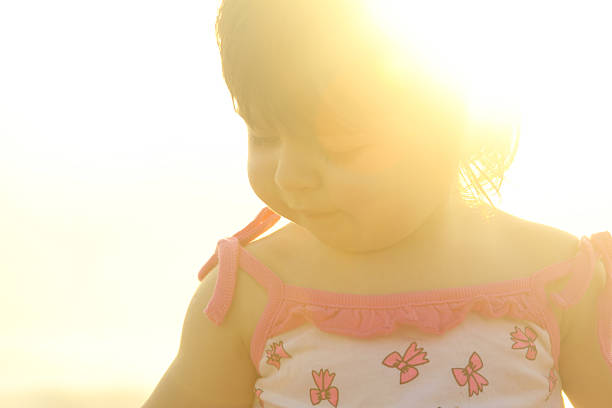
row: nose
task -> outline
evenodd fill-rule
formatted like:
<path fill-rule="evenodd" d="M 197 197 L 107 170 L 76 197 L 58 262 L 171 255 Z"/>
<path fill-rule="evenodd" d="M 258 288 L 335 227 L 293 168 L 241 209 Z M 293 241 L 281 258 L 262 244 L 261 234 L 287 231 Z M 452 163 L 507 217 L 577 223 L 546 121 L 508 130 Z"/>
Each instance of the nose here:
<path fill-rule="evenodd" d="M 279 150 L 275 172 L 275 182 L 280 189 L 288 191 L 295 191 L 313 189 L 320 185 L 320 160 L 317 153 L 314 148 L 310 147 L 303 143 L 296 143 L 286 142 Z"/>

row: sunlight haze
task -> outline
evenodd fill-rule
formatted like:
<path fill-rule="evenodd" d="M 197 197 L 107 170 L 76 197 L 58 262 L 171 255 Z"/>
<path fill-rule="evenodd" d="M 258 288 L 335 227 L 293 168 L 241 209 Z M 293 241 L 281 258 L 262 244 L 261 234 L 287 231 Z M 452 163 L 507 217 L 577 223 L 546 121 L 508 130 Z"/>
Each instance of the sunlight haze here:
<path fill-rule="evenodd" d="M 246 169 L 247 146 L 245 123 L 233 112 L 231 99 L 223 80 L 214 32 L 217 1 L 148 2 L 136 0 L 98 2 L 25 0 L 0 3 L 0 269 L 3 279 L 0 289 L 0 407 L 137 407 L 145 401 L 177 353 L 185 311 L 198 284 L 197 272 L 214 252 L 217 241 L 240 230 L 253 219 L 264 205 L 250 189 Z M 533 29 L 543 28 L 518 66 L 529 75 L 523 78 L 521 138 L 518 153 L 502 184 L 502 198 L 494 202 L 503 210 L 524 219 L 560 228 L 579 237 L 612 229 L 612 125 L 610 121 L 612 85 L 612 59 L 607 51 L 612 30 L 600 3 L 576 1 L 542 8 L 547 20 L 533 17 Z"/>

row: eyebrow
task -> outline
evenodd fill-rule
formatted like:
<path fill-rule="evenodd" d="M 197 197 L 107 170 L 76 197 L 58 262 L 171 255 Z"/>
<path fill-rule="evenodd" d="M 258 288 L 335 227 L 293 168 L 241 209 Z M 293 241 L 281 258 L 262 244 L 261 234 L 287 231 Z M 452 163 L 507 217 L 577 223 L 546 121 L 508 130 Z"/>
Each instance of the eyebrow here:
<path fill-rule="evenodd" d="M 276 132 L 280 128 L 289 130 L 289 136 L 300 132 L 292 132 L 291 129 L 302 129 L 301 132 L 317 138 L 317 140 L 324 148 L 334 150 L 344 150 L 371 144 L 375 126 L 368 123 L 357 124 L 350 118 L 339 115 L 329 115 L 319 120 L 311 116 L 292 114 L 290 118 L 284 117 L 282 112 L 278 112 L 272 107 L 265 113 L 257 109 L 245 109 L 239 114 L 244 121 L 248 128 L 256 132 Z M 271 115 L 264 114 L 269 112 Z"/>

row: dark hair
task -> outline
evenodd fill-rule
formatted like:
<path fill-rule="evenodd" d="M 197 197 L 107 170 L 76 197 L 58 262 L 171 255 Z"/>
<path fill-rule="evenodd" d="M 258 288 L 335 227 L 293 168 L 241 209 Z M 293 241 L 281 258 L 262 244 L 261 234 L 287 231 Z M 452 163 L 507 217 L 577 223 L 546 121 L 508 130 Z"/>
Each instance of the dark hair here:
<path fill-rule="evenodd" d="M 337 7 L 343 0 L 324 1 L 248 0 L 222 0 L 216 22 L 216 37 L 221 56 L 223 75 L 231 95 L 234 108 L 239 115 L 252 122 L 266 123 L 269 118 L 307 121 L 311 105 L 287 113 L 283 102 L 289 98 L 300 103 L 311 101 L 325 102 L 321 97 L 327 83 L 333 76 L 333 72 L 317 66 L 317 73 L 313 74 L 313 67 L 304 63 L 301 53 L 316 50 L 323 41 L 327 48 L 350 48 L 363 56 L 363 50 L 371 51 L 377 48 L 376 39 L 372 39 L 371 32 L 361 35 L 363 23 L 342 17 L 343 6 Z M 495 207 L 489 195 L 492 191 L 501 196 L 500 190 L 504 175 L 514 160 L 520 137 L 519 121 L 503 123 L 468 122 L 468 127 L 464 129 L 465 142 L 456 180 L 456 190 L 470 207 L 487 210 L 489 204 Z M 302 81 L 309 85 L 296 91 L 294 83 Z M 371 57 L 362 66 L 376 63 L 376 59 Z M 340 25 L 349 25 L 350 29 L 335 29 Z M 351 0 L 348 7 L 354 7 L 358 0 Z M 295 92 L 308 92 L 308 96 L 301 94 L 296 98 Z M 333 66 L 334 62 L 326 61 L 326 66 Z M 335 27 L 331 31 L 325 27 Z M 329 103 L 326 107 L 333 108 Z"/>

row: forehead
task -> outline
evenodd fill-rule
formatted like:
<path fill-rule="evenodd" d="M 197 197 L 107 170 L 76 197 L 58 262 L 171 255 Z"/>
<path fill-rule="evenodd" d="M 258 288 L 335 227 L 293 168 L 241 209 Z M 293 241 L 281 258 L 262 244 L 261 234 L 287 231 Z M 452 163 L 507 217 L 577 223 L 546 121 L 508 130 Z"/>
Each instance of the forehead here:
<path fill-rule="evenodd" d="M 314 0 L 310 2 L 298 2 L 303 7 L 295 10 L 281 7 L 276 14 L 250 17 L 260 19 L 225 41 L 231 43 L 235 53 L 233 60 L 226 59 L 231 77 L 228 84 L 238 106 L 238 111 L 250 125 L 261 128 L 292 127 L 315 129 L 339 129 L 359 131 L 380 128 L 381 124 L 413 124 L 430 114 L 433 109 L 444 108 L 445 99 L 418 64 L 402 67 L 401 71 L 394 70 L 394 56 L 391 50 L 383 46 L 382 39 L 359 18 L 345 19 L 349 14 L 341 7 L 323 8 L 323 2 Z M 303 8 L 310 3 L 317 5 Z"/>
<path fill-rule="evenodd" d="M 416 114 L 434 101 L 439 104 L 441 98 L 436 98 L 424 81 L 419 79 L 416 75 L 403 77 L 401 83 L 387 73 L 384 64 L 364 63 L 365 59 L 382 61 L 372 53 L 340 52 L 330 44 L 314 49 L 302 48 L 288 51 L 294 55 L 280 54 L 267 58 L 263 54 L 250 65 L 252 69 L 245 76 L 240 89 L 236 94 L 240 114 L 247 120 L 262 127 L 272 127 L 275 121 L 287 125 L 292 124 L 316 128 L 340 127 L 361 129 L 400 116 L 409 120 L 411 113 Z"/>

